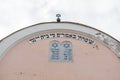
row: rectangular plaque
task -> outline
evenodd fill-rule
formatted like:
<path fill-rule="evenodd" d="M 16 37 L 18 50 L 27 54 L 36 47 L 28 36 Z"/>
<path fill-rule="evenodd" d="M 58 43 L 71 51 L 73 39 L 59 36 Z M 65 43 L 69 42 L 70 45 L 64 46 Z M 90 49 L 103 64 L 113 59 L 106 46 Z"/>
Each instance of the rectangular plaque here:
<path fill-rule="evenodd" d="M 56 41 L 51 41 L 50 44 L 50 54 L 49 58 L 51 62 L 72 62 L 73 58 L 72 60 L 72 43 L 68 41 L 65 41 L 60 44 L 60 42 Z"/>

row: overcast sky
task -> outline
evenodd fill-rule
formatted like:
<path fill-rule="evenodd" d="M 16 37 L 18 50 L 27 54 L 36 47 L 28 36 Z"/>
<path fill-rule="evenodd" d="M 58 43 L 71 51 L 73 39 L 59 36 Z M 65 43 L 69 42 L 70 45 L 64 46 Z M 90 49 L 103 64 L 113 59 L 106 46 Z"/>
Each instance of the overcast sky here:
<path fill-rule="evenodd" d="M 114 37 L 120 41 L 120 0 L 0 0 L 0 39 L 1 39 L 14 32 L 25 27 L 38 23 L 44 22 L 48 22 L 55 21 L 56 19 L 55 15 L 59 12 L 62 16 L 62 21 L 69 21 L 76 22 L 91 26 L 104 32 L 109 34 Z"/>

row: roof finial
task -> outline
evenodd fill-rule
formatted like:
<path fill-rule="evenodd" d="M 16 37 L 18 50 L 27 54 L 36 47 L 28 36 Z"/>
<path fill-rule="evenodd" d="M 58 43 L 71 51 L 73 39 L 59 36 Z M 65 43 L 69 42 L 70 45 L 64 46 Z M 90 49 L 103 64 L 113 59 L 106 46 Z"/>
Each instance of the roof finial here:
<path fill-rule="evenodd" d="M 60 20 L 61 14 L 56 14 L 57 20 L 56 18 L 57 22 L 61 22 L 61 18 Z"/>

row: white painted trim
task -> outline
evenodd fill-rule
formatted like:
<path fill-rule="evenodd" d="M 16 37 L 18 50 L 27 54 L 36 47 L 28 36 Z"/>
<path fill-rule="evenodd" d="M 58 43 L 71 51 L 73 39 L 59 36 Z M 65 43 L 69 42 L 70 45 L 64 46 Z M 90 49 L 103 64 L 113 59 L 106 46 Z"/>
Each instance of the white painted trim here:
<path fill-rule="evenodd" d="M 120 43 L 116 40 L 110 36 L 96 29 L 89 27 L 85 26 L 85 25 L 73 23 L 67 22 L 55 23 L 57 22 L 50 22 L 52 23 L 47 23 L 34 25 L 30 27 L 23 29 L 11 35 L 4 39 L 0 42 L 0 58 L 1 58 L 5 55 L 5 51 L 11 46 L 14 44 L 15 44 L 15 42 L 31 34 L 42 31 L 46 30 L 57 29 L 65 29 L 78 31 L 89 34 L 90 35 L 101 41 L 106 45 L 119 57 L 120 57 L 120 51 L 119 51 L 117 46 L 119 45 L 120 47 Z M 105 43 L 106 38 L 107 40 Z"/>

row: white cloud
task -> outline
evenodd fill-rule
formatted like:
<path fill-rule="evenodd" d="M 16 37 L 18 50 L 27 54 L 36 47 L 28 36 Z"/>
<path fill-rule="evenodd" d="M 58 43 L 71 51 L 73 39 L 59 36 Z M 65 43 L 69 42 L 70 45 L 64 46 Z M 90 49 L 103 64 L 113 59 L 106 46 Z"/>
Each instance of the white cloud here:
<path fill-rule="evenodd" d="M 105 32 L 111 35 L 120 40 L 119 30 L 120 30 L 119 25 L 120 27 L 120 15 L 119 17 L 120 11 L 120 4 L 119 6 L 120 0 L 5 0 L 1 0 L 0 3 L 0 39 L 17 30 L 27 26 L 30 25 L 41 22 L 51 21 L 55 21 L 56 17 L 55 16 L 56 13 L 61 13 L 62 15 L 62 20 L 77 22 L 92 26 Z"/>

